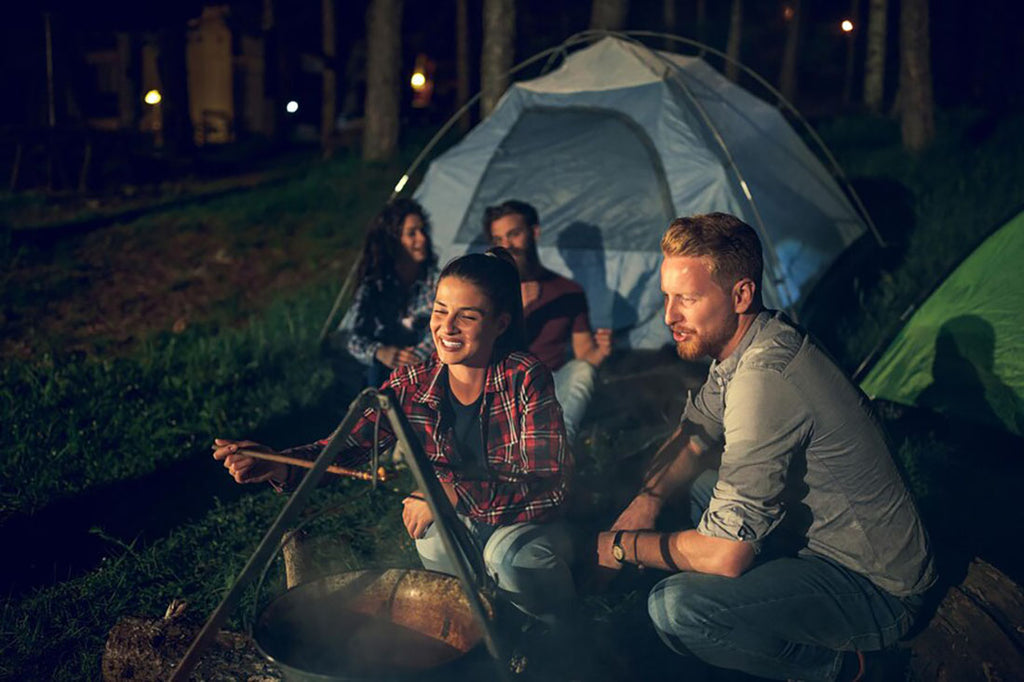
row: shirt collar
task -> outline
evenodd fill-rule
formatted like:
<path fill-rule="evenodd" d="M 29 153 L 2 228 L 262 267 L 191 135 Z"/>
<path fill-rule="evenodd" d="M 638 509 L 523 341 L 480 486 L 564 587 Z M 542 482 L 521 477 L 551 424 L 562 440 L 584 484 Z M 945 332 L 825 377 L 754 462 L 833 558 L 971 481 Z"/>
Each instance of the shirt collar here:
<path fill-rule="evenodd" d="M 429 405 L 433 409 L 439 411 L 445 395 L 446 380 L 444 381 L 442 373 L 447 372 L 447 366 L 439 360 L 433 368 L 428 368 L 428 379 L 413 400 L 416 402 Z M 506 381 L 504 369 L 505 363 L 502 361 L 497 363 L 490 363 L 487 368 L 484 390 L 485 393 L 498 393 L 504 391 L 506 387 Z"/>
<path fill-rule="evenodd" d="M 752 324 L 745 333 L 737 347 L 726 359 L 720 362 L 713 360 L 708 373 L 724 381 L 729 381 L 737 368 L 740 358 L 758 334 L 772 318 L 772 314 L 767 310 L 762 310 L 755 318 Z"/>

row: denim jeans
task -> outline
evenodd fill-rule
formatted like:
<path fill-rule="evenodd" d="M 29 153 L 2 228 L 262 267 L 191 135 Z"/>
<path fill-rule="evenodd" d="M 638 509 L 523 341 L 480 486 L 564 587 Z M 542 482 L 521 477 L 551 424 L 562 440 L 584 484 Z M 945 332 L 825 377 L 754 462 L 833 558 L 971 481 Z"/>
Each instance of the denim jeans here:
<path fill-rule="evenodd" d="M 692 655 L 715 667 L 735 669 L 766 678 L 832 681 L 839 672 L 845 651 L 869 651 L 892 647 L 909 629 L 921 598 L 898 599 L 879 588 L 864 577 L 826 558 L 807 556 L 769 559 L 756 564 L 737 579 L 692 572 L 681 572 L 657 583 L 648 598 L 648 610 L 658 634 L 667 645 L 679 654 Z M 706 502 L 716 479 L 714 472 L 706 472 L 694 482 L 692 512 L 698 512 L 701 500 Z"/>
<path fill-rule="evenodd" d="M 553 373 L 556 397 L 562 409 L 568 444 L 574 443 L 579 424 L 582 422 L 593 393 L 596 376 L 596 370 L 590 363 L 580 359 L 572 359 Z"/>
<path fill-rule="evenodd" d="M 499 589 L 520 611 L 550 624 L 567 613 L 574 598 L 574 584 L 570 569 L 572 557 L 572 544 L 568 528 L 561 522 L 545 524 L 522 523 L 496 527 L 475 523 L 460 515 L 461 519 L 481 549 L 486 570 L 495 579 Z M 448 556 L 436 527 L 432 523 L 424 537 L 415 541 L 417 551 L 425 569 L 455 575 L 454 563 Z"/>

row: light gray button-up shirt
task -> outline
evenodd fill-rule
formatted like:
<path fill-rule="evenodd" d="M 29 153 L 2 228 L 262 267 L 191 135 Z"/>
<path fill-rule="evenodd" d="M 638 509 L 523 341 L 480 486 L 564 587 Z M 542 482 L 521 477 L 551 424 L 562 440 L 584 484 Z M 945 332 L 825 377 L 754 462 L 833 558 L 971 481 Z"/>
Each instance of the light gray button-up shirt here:
<path fill-rule="evenodd" d="M 707 380 L 695 398 L 688 401 L 681 420 L 703 450 L 723 447 L 721 466 L 713 497 L 697 528 L 702 534 L 752 543 L 758 552 L 767 544 L 827 557 L 863 575 L 895 597 L 921 594 L 937 580 L 927 536 L 914 503 L 894 464 L 882 428 L 873 415 L 867 399 L 819 347 L 780 313 L 765 311 L 759 314 L 735 351 L 725 361 L 712 363 Z"/>

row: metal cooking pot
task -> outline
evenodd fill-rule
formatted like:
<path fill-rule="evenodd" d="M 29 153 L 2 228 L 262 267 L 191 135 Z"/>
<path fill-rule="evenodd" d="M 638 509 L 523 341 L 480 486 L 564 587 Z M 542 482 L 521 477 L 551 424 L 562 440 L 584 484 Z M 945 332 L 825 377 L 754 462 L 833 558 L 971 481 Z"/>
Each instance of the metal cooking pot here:
<path fill-rule="evenodd" d="M 480 643 L 484 635 L 456 578 L 431 571 L 411 569 L 359 570 L 330 576 L 292 588 L 271 602 L 261 613 L 253 629 L 253 638 L 259 650 L 282 669 L 286 679 L 295 681 L 448 679 L 467 663 L 460 660 Z"/>

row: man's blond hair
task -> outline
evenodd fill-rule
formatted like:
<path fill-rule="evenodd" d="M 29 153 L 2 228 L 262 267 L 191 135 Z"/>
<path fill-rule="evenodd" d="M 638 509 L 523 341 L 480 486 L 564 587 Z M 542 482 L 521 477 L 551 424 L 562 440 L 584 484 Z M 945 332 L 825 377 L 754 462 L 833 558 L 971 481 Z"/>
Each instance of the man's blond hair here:
<path fill-rule="evenodd" d="M 757 295 L 760 299 L 763 265 L 762 247 L 754 229 L 734 216 L 722 213 L 675 218 L 661 240 L 661 248 L 664 256 L 682 256 L 702 258 L 707 262 L 710 274 L 716 283 L 726 292 L 730 292 L 734 284 L 747 277 L 755 283 Z"/>

